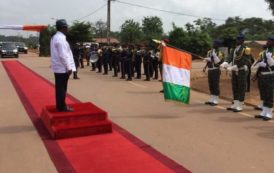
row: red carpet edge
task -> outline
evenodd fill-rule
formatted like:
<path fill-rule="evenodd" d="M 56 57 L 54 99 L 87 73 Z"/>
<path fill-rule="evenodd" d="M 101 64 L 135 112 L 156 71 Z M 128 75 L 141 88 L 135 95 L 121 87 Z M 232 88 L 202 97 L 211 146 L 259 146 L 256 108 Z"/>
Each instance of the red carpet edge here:
<path fill-rule="evenodd" d="M 14 86 L 17 93 L 34 125 L 38 131 L 38 132 L 44 143 L 48 151 L 50 156 L 58 171 L 59 172 L 76 172 L 55 140 L 50 140 L 50 136 L 39 117 L 30 103 L 30 102 L 26 97 L 22 91 L 20 87 L 9 70 L 6 66 L 5 61 L 1 61 L 11 81 Z M 169 158 L 165 156 L 133 135 L 113 122 L 113 129 L 115 130 L 131 142 L 160 162 L 175 172 L 190 172 L 185 168 Z M 20 62 L 16 61 L 21 65 L 36 76 L 53 87 L 55 86 L 52 83 L 41 76 Z M 81 101 L 70 95 L 68 95 L 69 99 L 70 99 L 79 104 Z"/>

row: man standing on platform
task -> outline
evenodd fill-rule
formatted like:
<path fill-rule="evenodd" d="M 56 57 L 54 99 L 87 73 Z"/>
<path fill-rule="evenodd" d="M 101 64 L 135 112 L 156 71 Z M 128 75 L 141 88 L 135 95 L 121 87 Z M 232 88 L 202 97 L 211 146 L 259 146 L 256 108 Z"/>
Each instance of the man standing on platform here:
<path fill-rule="evenodd" d="M 66 95 L 67 91 L 67 86 L 69 77 L 76 69 L 75 64 L 73 59 L 73 55 L 71 50 L 69 44 L 66 39 L 66 35 L 68 31 L 68 26 L 66 20 L 62 19 L 56 21 L 56 26 L 57 32 L 51 39 L 50 47 L 51 51 L 51 66 L 54 73 L 55 79 L 55 88 L 56 108 L 57 110 L 63 112 L 69 112 L 73 111 L 73 109 L 67 106 L 65 102 Z"/>
<path fill-rule="evenodd" d="M 227 70 L 232 72 L 232 81 L 233 101 L 233 105 L 227 108 L 227 110 L 231 110 L 235 112 L 241 112 L 243 109 L 243 105 L 245 97 L 246 88 L 247 82 L 246 78 L 247 80 L 248 67 L 251 62 L 251 49 L 247 47 L 243 44 L 245 39 L 243 35 L 241 35 L 237 37 L 236 48 L 231 51 L 230 54 L 226 60 L 221 65 L 221 67 L 227 69 Z M 228 65 L 231 63 L 231 66 Z"/>

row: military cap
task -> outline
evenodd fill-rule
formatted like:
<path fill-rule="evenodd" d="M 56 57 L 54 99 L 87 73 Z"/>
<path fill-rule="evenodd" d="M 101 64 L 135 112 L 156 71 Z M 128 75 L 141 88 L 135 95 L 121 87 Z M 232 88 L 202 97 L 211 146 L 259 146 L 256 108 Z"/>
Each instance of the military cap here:
<path fill-rule="evenodd" d="M 213 42 L 213 44 L 217 46 L 221 46 L 222 45 L 222 41 L 218 39 L 215 39 Z"/>
<path fill-rule="evenodd" d="M 68 25 L 65 19 L 60 19 L 56 21 L 56 27 L 59 28 L 68 27 Z"/>
<path fill-rule="evenodd" d="M 246 37 L 242 34 L 241 34 L 237 36 L 237 40 L 244 40 L 245 38 Z"/>
<path fill-rule="evenodd" d="M 274 36 L 270 36 L 269 35 L 268 40 L 274 41 Z"/>

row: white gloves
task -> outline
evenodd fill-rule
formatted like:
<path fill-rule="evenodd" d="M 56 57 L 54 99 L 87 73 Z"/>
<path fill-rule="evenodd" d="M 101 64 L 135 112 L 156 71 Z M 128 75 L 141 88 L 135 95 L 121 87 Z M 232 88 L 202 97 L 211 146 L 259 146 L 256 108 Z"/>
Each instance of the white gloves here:
<path fill-rule="evenodd" d="M 205 60 L 203 61 L 207 62 L 211 62 L 211 58 L 208 57 L 203 59 Z"/>
<path fill-rule="evenodd" d="M 219 63 L 220 61 L 220 60 L 215 51 L 214 50 L 212 55 L 214 60 L 214 63 Z"/>
<path fill-rule="evenodd" d="M 266 67 L 268 65 L 264 62 L 262 61 L 258 63 L 257 66 L 260 67 Z"/>
<path fill-rule="evenodd" d="M 231 71 L 238 71 L 238 69 L 237 65 L 234 65 L 226 68 L 228 69 L 226 70 Z"/>
<path fill-rule="evenodd" d="M 227 62 L 223 62 L 220 66 L 222 68 L 227 68 L 228 67 L 228 63 Z"/>
<path fill-rule="evenodd" d="M 271 52 L 267 52 L 266 55 L 267 59 L 272 59 L 272 53 Z"/>

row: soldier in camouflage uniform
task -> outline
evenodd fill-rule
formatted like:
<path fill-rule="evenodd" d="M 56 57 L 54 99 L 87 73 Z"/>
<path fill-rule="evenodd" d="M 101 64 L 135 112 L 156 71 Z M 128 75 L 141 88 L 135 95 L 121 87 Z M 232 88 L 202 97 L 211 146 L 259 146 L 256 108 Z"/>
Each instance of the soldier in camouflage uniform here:
<path fill-rule="evenodd" d="M 263 52 L 262 57 L 257 64 L 256 67 L 260 68 L 261 88 L 263 88 L 261 94 L 262 94 L 263 104 L 262 110 L 260 114 L 255 116 L 255 118 L 261 118 L 266 121 L 271 120 L 272 118 L 273 97 L 274 81 L 274 37 L 269 37 L 268 41 L 267 42 L 267 49 Z"/>
<path fill-rule="evenodd" d="M 204 103 L 213 106 L 218 105 L 218 101 L 220 92 L 219 82 L 220 80 L 220 76 L 221 72 L 219 67 L 222 63 L 224 59 L 224 53 L 219 50 L 219 48 L 221 45 L 221 41 L 219 40 L 215 40 L 213 44 L 213 45 L 212 49 L 208 51 L 207 55 L 207 59 L 206 57 L 205 60 L 207 64 L 205 68 L 204 69 L 205 72 L 207 66 L 208 70 L 208 82 L 211 96 L 209 100 L 210 101 L 208 101 Z"/>
<path fill-rule="evenodd" d="M 232 81 L 233 101 L 234 99 L 232 106 L 228 107 L 227 110 L 231 110 L 235 112 L 241 112 L 243 109 L 243 105 L 245 97 L 245 95 L 247 80 L 248 66 L 250 65 L 252 56 L 251 55 L 251 49 L 247 47 L 243 44 L 244 42 L 244 37 L 245 36 L 241 35 L 237 37 L 236 48 L 231 51 L 229 56 L 226 59 L 221 65 L 221 67 L 227 69 L 227 70 L 232 72 Z M 228 65 L 231 63 L 231 66 Z"/>

